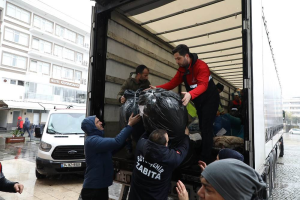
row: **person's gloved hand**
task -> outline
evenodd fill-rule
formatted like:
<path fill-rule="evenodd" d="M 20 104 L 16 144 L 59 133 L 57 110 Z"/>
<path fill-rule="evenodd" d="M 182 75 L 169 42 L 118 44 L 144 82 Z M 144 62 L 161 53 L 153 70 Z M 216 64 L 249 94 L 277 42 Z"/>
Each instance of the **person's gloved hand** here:
<path fill-rule="evenodd" d="M 178 195 L 178 199 L 181 200 L 189 200 L 189 196 L 184 184 L 179 180 L 178 179 L 176 190 Z"/>
<path fill-rule="evenodd" d="M 23 191 L 24 186 L 22 184 L 16 183 L 14 186 L 14 188 L 16 192 L 21 194 Z"/>

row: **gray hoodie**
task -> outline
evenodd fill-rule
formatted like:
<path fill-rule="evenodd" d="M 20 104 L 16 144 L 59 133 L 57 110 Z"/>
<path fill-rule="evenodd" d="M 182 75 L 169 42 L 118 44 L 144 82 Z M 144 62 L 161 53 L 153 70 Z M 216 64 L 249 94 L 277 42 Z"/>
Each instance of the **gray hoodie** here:
<path fill-rule="evenodd" d="M 254 194 L 255 194 L 263 188 L 267 187 L 266 186 L 261 177 L 255 170 L 246 164 L 236 159 L 225 159 L 217 161 L 210 164 L 206 167 L 202 173 L 202 175 L 212 186 L 225 200 L 250 200 Z"/>

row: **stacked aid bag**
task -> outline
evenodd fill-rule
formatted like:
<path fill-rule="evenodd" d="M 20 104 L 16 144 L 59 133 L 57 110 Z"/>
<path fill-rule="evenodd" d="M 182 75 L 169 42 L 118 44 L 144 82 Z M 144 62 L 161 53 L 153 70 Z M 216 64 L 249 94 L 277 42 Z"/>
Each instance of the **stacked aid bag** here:
<path fill-rule="evenodd" d="M 136 114 L 139 114 L 139 109 L 138 102 L 139 96 L 142 90 L 138 90 L 136 92 L 131 90 L 125 90 L 124 95 L 125 99 L 126 97 L 126 101 L 120 108 L 120 119 L 119 124 L 120 122 L 120 128 L 122 129 L 128 124 L 128 120 L 132 113 L 133 113 L 135 117 Z M 133 126 L 132 137 L 135 142 L 137 142 L 140 137 L 145 131 L 142 120 Z"/>
<path fill-rule="evenodd" d="M 169 136 L 170 142 L 169 146 L 178 144 L 184 136 L 188 118 L 188 114 L 185 106 L 182 105 L 182 98 L 177 94 L 172 91 L 165 90 L 160 88 L 140 92 L 139 101 L 138 101 L 140 113 L 143 119 L 145 130 L 150 134 L 153 130 L 158 129 L 163 129 L 167 131 Z"/>
<path fill-rule="evenodd" d="M 135 92 L 136 91 L 129 90 L 125 90 L 124 95 L 125 99 L 126 97 L 126 101 L 120 108 L 120 123 L 121 129 L 125 127 L 128 123 L 128 120 L 131 114 L 134 113 L 134 115 L 138 114 L 138 105 L 137 103 L 140 92 L 139 90 Z"/>

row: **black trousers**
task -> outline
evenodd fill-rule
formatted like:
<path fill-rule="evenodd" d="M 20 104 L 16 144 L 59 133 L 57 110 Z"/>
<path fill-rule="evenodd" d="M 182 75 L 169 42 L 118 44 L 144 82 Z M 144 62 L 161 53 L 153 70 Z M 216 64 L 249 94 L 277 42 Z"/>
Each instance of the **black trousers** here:
<path fill-rule="evenodd" d="M 213 124 L 215 120 L 220 101 L 220 97 L 216 87 L 212 79 L 211 81 L 210 79 L 208 87 L 205 93 L 204 93 L 194 100 L 194 102 L 199 120 L 199 128 L 201 132 L 202 142 L 201 160 L 206 161 L 204 162 L 210 163 L 210 162 L 215 159 L 211 157 L 211 154 L 213 146 Z"/>
<path fill-rule="evenodd" d="M 85 188 L 82 189 L 81 194 L 82 200 L 108 200 L 109 198 L 108 187 L 106 188 L 101 188 L 97 189 Z"/>
<path fill-rule="evenodd" d="M 213 124 L 215 120 L 217 111 L 218 109 L 218 102 L 211 101 L 213 102 L 206 102 L 208 103 L 197 107 L 196 107 L 199 120 L 199 128 L 201 132 L 202 142 L 201 160 L 205 161 L 207 163 L 211 161 L 211 154 L 213 146 Z"/>

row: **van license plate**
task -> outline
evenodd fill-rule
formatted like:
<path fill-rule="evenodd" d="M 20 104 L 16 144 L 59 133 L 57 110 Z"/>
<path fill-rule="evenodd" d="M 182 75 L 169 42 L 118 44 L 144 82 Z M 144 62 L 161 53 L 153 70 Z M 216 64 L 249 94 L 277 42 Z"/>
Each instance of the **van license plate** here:
<path fill-rule="evenodd" d="M 72 167 L 81 167 L 81 163 L 62 163 L 61 166 L 61 168 Z"/>

